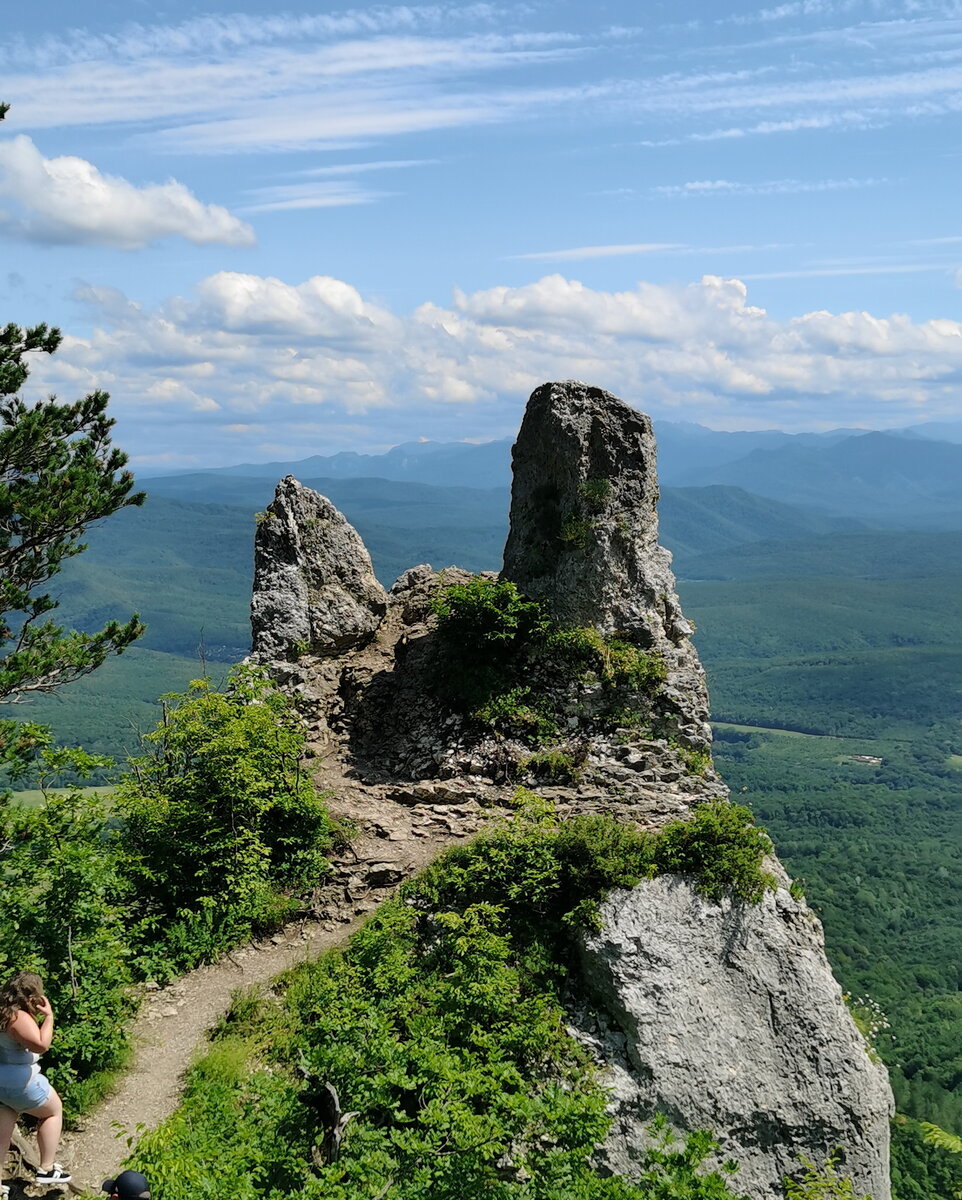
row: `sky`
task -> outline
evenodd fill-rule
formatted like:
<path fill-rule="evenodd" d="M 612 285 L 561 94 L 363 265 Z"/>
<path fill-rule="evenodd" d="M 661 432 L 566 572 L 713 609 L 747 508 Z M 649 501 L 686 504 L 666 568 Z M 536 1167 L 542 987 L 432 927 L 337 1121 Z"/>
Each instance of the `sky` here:
<path fill-rule="evenodd" d="M 110 391 L 117 441 L 144 470 L 288 459 L 348 450 L 371 452 L 416 439 L 482 441 L 514 434 L 529 391 L 548 379 L 580 378 L 659 418 L 731 429 L 891 428 L 962 417 L 962 188 L 962 0 L 790 0 L 760 5 L 740 0 L 617 0 L 290 7 L 212 0 L 203 7 L 174 0 L 41 0 L 6 12 L 0 56 L 0 99 L 12 106 L 0 129 L 0 321 L 57 323 L 65 338 L 56 356 L 35 359 L 24 396 L 72 399 L 98 387 Z"/>

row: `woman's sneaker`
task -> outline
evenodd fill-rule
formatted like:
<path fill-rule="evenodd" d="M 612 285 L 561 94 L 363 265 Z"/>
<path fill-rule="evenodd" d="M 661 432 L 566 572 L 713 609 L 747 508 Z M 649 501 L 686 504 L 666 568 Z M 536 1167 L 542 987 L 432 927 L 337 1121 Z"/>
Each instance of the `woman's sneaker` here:
<path fill-rule="evenodd" d="M 54 1163 L 51 1168 L 45 1170 L 41 1168 L 36 1169 L 35 1181 L 38 1185 L 65 1184 L 70 1182 L 72 1177 L 68 1170 L 58 1163 Z"/>

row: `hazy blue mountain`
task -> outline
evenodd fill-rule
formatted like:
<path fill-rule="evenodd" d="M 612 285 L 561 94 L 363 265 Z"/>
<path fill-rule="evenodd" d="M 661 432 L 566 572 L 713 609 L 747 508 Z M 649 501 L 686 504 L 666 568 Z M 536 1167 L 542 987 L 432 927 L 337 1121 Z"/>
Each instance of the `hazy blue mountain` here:
<path fill-rule="evenodd" d="M 489 488 L 510 486 L 510 439 L 478 444 L 464 443 L 413 442 L 399 445 L 380 455 L 343 452 L 330 456 L 315 455 L 300 461 L 245 464 L 217 469 L 211 473 L 254 477 L 266 476 L 276 480 L 290 472 L 303 481 L 307 478 L 350 479 L 369 477 L 442 486 Z"/>
<path fill-rule="evenodd" d="M 887 433 L 874 432 L 845 438 L 830 445 L 811 445 L 795 441 L 770 450 L 755 449 L 738 461 L 706 471 L 692 472 L 687 484 L 719 483 L 739 486 L 760 495 L 838 515 L 858 517 L 908 529 L 920 524 L 935 528 L 962 528 L 962 446 Z"/>
<path fill-rule="evenodd" d="M 741 460 L 753 452 L 763 453 L 794 445 L 817 447 L 832 445 L 862 431 L 839 429 L 824 433 L 791 434 L 776 430 L 723 432 L 688 422 L 654 421 L 654 429 L 657 441 L 659 479 L 664 484 L 674 486 L 697 486 L 701 483 L 714 481 L 708 476 L 715 469 Z"/>
<path fill-rule="evenodd" d="M 664 487 L 733 486 L 793 506 L 888 527 L 962 528 L 962 422 L 931 423 L 893 434 L 838 429 L 823 433 L 790 434 L 775 430 L 721 432 L 688 422 L 656 421 L 659 478 Z M 201 472 L 186 472 L 147 480 L 152 491 L 198 501 L 265 506 L 275 482 L 289 472 L 305 483 L 323 480 L 336 504 L 334 481 L 358 483 L 367 499 L 374 479 L 435 487 L 473 488 L 488 491 L 510 487 L 510 441 L 504 440 L 480 444 L 420 442 L 403 444 L 379 455 L 346 452 L 330 456 L 316 455 L 299 461 L 245 464 Z M 359 500 L 359 493 L 348 493 L 344 502 Z"/>
<path fill-rule="evenodd" d="M 912 436 L 931 440 L 962 444 L 962 420 L 958 421 L 950 421 L 930 422 L 911 426 L 899 431 L 906 436 Z"/>
<path fill-rule="evenodd" d="M 721 553 L 743 544 L 771 540 L 783 541 L 822 533 L 827 534 L 864 527 L 858 520 L 828 516 L 821 512 L 798 508 L 752 494 L 739 487 L 715 485 L 698 488 L 662 488 L 659 508 L 661 540 L 674 554 L 676 571 L 686 570 L 689 558 L 707 553 Z"/>

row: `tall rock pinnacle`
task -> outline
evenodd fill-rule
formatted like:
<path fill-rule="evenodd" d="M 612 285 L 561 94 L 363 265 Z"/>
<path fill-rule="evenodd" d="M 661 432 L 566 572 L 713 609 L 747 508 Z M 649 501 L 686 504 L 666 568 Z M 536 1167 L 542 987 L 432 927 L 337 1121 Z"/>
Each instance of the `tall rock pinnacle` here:
<path fill-rule="evenodd" d="M 542 602 L 563 625 L 596 627 L 605 633 L 620 633 L 636 644 L 662 655 L 669 669 L 668 693 L 678 711 L 679 732 L 695 746 L 709 743 L 707 696 L 702 669 L 689 639 L 692 628 L 682 614 L 669 554 L 658 542 L 656 447 L 650 419 L 604 390 L 575 381 L 545 383 L 532 393 L 513 452 L 513 483 L 509 533 L 505 547 L 502 577 L 512 580 L 527 595 Z"/>

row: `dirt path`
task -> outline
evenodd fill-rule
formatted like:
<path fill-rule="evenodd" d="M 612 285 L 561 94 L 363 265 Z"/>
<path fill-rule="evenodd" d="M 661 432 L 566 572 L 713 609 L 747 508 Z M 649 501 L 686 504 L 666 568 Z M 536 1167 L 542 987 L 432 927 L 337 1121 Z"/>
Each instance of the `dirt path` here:
<path fill-rule="evenodd" d="M 104 1179 L 115 1174 L 129 1152 L 122 1130 L 132 1134 L 139 1125 L 152 1130 L 176 1108 L 184 1070 L 205 1045 L 207 1033 L 228 1008 L 234 990 L 264 983 L 298 963 L 311 959 L 345 939 L 363 919 L 363 914 L 339 923 L 313 921 L 286 929 L 273 938 L 244 948 L 218 963 L 193 971 L 169 987 L 149 993 L 132 1029 L 134 1060 L 116 1092 L 83 1121 L 81 1130 L 65 1136 L 62 1157 L 71 1166 L 74 1181 L 95 1194 Z"/>
<path fill-rule="evenodd" d="M 185 1068 L 205 1049 L 207 1033 L 229 1007 L 236 989 L 265 984 L 288 968 L 313 958 L 345 940 L 403 879 L 424 867 L 448 846 L 475 831 L 484 818 L 476 808 L 402 806 L 365 796 L 358 788 L 348 811 L 359 835 L 333 865 L 332 875 L 317 898 L 318 918 L 293 924 L 266 940 L 240 948 L 217 963 L 191 972 L 167 987 L 148 991 L 132 1030 L 133 1062 L 114 1093 L 64 1138 L 61 1159 L 72 1168 L 73 1182 L 96 1196 L 104 1179 L 116 1174 L 129 1152 L 126 1139 L 138 1129 L 153 1129 L 176 1109 Z M 26 1196 L 67 1197 L 66 1189 L 20 1189 L 13 1178 L 11 1200 Z"/>

